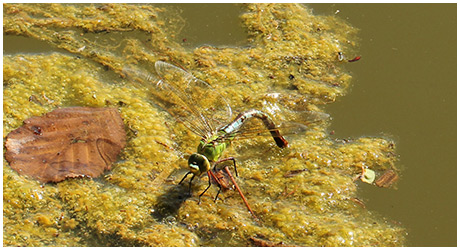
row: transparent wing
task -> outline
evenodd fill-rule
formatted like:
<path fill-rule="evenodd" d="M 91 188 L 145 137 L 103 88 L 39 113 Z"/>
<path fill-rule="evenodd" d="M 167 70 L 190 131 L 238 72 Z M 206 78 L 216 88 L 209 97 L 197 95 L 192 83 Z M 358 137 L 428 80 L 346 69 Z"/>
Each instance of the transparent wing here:
<path fill-rule="evenodd" d="M 158 60 L 155 64 L 156 75 L 150 74 L 132 66 L 126 66 L 123 70 L 128 79 L 132 81 L 148 88 L 155 102 L 177 120 L 185 125 L 192 131 L 198 135 L 203 136 L 209 136 L 215 133 L 221 127 L 228 123 L 231 118 L 232 112 L 230 106 L 224 97 L 207 83 L 194 77 L 193 75 L 175 66 Z"/>

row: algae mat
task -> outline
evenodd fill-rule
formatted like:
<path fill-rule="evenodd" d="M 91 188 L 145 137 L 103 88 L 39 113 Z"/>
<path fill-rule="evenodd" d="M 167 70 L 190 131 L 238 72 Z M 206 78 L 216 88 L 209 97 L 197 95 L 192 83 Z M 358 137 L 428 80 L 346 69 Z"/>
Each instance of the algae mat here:
<path fill-rule="evenodd" d="M 365 209 L 357 194 L 358 184 L 355 179 L 363 167 L 382 174 L 389 169 L 398 171 L 394 142 L 383 138 L 361 138 L 337 141 L 329 138 L 328 122 L 317 124 L 302 132 L 288 137 L 290 148 L 279 150 L 269 138 L 260 137 L 235 142 L 225 155 L 237 158 L 239 176 L 237 180 L 260 221 L 255 221 L 248 212 L 235 191 L 226 191 L 214 204 L 215 186 L 203 196 L 201 205 L 197 203 L 197 190 L 204 190 L 208 182 L 203 178 L 192 185 L 193 197 L 188 197 L 187 185 L 176 185 L 186 171 L 186 159 L 195 149 L 200 139 L 159 108 L 149 97 L 148 92 L 121 77 L 124 64 L 135 64 L 151 70 L 155 61 L 162 60 L 184 67 L 200 79 L 209 83 L 227 98 L 235 111 L 243 111 L 251 108 L 270 109 L 280 108 L 276 121 L 289 120 L 304 111 L 322 111 L 324 107 L 345 94 L 352 77 L 342 68 L 345 62 L 340 54 L 351 58 L 355 50 L 356 30 L 335 17 L 313 15 L 309 9 L 297 4 L 242 4 L 240 19 L 247 32 L 249 45 L 242 47 L 222 47 L 204 46 L 185 49 L 178 32 L 186 24 L 177 10 L 148 5 L 102 4 L 95 5 L 29 4 L 4 4 L 4 34 L 25 36 L 48 42 L 57 49 L 64 49 L 66 53 L 4 55 L 4 106 L 3 136 L 21 125 L 23 120 L 65 106 L 117 107 L 122 115 L 128 135 L 127 144 L 120 158 L 104 176 L 96 179 L 73 179 L 54 184 L 44 185 L 14 172 L 4 159 L 3 180 L 4 246 L 250 246 L 267 244 L 293 246 L 404 246 L 405 230 L 395 223 Z M 273 93 L 281 93 L 278 98 L 270 99 Z"/>

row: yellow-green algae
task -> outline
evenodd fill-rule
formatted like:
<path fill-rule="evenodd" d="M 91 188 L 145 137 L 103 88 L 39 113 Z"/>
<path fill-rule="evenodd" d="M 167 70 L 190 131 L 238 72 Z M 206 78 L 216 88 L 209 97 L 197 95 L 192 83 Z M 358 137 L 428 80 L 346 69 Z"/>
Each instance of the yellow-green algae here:
<path fill-rule="evenodd" d="M 72 54 L 53 53 L 5 55 L 3 68 L 4 80 L 4 117 L 3 136 L 21 125 L 24 119 L 45 113 L 62 106 L 119 107 L 130 139 L 119 160 L 105 176 L 94 179 L 71 179 L 55 184 L 41 184 L 12 170 L 4 159 L 3 179 L 4 195 L 4 246 L 250 246 L 249 237 L 257 237 L 290 245 L 311 246 L 403 246 L 405 233 L 404 229 L 363 208 L 356 202 L 358 185 L 353 180 L 363 167 L 380 173 L 389 168 L 396 170 L 394 142 L 380 138 L 361 138 L 350 141 L 336 141 L 329 138 L 325 123 L 291 139 L 291 147 L 281 151 L 268 139 L 246 140 L 235 143 L 225 154 L 238 157 L 238 181 L 260 221 L 252 218 L 236 192 L 228 191 L 214 204 L 215 188 L 207 192 L 199 206 L 196 198 L 186 199 L 187 187 L 176 185 L 185 172 L 186 156 L 195 150 L 199 139 L 154 105 L 145 91 L 119 78 L 123 65 L 134 62 L 150 68 L 157 59 L 184 66 L 199 78 L 208 82 L 226 96 L 236 111 L 262 107 L 264 101 L 256 96 L 276 91 L 306 96 L 309 102 L 301 102 L 307 110 L 322 110 L 318 105 L 332 102 L 346 90 L 351 79 L 338 62 L 337 53 L 353 51 L 356 30 L 334 17 L 315 16 L 302 4 L 243 4 L 241 20 L 248 33 L 250 47 L 214 47 L 206 46 L 190 49 L 182 47 L 175 31 L 184 22 L 175 12 L 149 5 L 99 4 L 84 5 L 42 4 L 4 4 L 4 32 L 8 35 L 22 35 L 45 41 Z M 205 188 L 207 181 L 203 178 L 193 186 L 194 195 Z M 284 177 L 289 170 L 309 169 L 291 177 Z M 290 102 L 293 107 L 301 105 Z"/>

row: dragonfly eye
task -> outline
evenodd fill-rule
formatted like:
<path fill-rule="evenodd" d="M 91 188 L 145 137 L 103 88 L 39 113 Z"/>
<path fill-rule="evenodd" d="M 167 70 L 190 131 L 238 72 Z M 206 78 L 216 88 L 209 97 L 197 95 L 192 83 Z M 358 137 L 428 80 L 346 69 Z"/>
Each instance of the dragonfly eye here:
<path fill-rule="evenodd" d="M 191 155 L 188 161 L 188 164 L 191 172 L 196 175 L 200 175 L 205 172 L 207 172 L 210 168 L 210 164 L 208 160 L 205 156 L 200 154 L 195 153 Z"/>

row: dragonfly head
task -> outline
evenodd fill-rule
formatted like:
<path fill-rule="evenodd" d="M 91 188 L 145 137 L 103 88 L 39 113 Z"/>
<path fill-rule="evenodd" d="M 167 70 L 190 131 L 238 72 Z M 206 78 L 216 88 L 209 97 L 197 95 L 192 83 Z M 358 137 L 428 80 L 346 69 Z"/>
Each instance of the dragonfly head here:
<path fill-rule="evenodd" d="M 194 175 L 198 175 L 198 176 L 205 172 L 207 172 L 210 168 L 210 163 L 206 156 L 197 153 L 193 153 L 189 158 L 188 163 L 190 170 L 190 172 L 194 174 Z"/>

